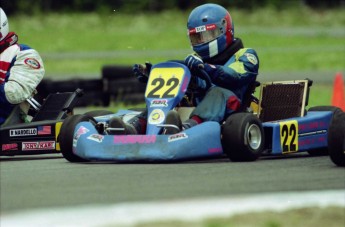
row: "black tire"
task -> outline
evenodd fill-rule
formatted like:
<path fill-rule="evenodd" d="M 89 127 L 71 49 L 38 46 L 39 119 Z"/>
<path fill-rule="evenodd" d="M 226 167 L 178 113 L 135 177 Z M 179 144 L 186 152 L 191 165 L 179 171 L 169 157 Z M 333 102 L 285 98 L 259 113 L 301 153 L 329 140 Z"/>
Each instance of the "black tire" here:
<path fill-rule="evenodd" d="M 345 166 L 345 113 L 343 112 L 338 112 L 338 113 L 334 115 L 333 119 L 328 131 L 328 146 L 330 158 L 335 165 L 340 166 Z"/>
<path fill-rule="evenodd" d="M 111 99 L 131 102 L 134 101 L 134 103 L 140 100 L 142 101 L 143 99 L 146 88 L 146 83 L 140 83 L 134 75 L 132 70 L 132 66 L 110 65 L 105 65 L 102 69 L 103 90 Z M 134 94 L 136 93 L 141 94 L 142 99 L 128 100 L 124 100 L 124 96 Z"/>
<path fill-rule="evenodd" d="M 94 111 L 90 111 L 83 114 L 85 115 L 93 118 L 95 117 L 107 115 L 112 114 L 114 114 L 114 112 L 107 110 L 92 110 Z"/>
<path fill-rule="evenodd" d="M 222 126 L 222 141 L 223 149 L 228 156 L 231 161 L 254 161 L 258 159 L 263 151 L 264 147 L 264 132 L 261 121 L 257 117 L 250 113 L 236 113 L 231 115 L 230 115 Z"/>
<path fill-rule="evenodd" d="M 135 77 L 132 70 L 132 66 L 128 65 L 129 66 L 117 65 L 104 65 L 102 68 L 102 79 L 112 79 L 110 80 L 116 79 L 132 77 L 135 78 Z"/>
<path fill-rule="evenodd" d="M 316 107 L 312 107 L 307 111 L 331 111 L 333 114 L 333 116 L 330 124 L 333 124 L 333 122 L 336 116 L 343 112 L 342 111 L 340 108 L 333 106 L 314 106 Z M 325 156 L 329 155 L 329 148 L 327 147 L 323 148 L 314 149 L 309 151 L 308 150 L 309 155 L 314 156 Z"/>
<path fill-rule="evenodd" d="M 139 93 L 133 93 L 124 95 L 122 99 L 125 104 L 136 104 L 145 103 L 145 97 L 143 92 Z"/>
<path fill-rule="evenodd" d="M 60 133 L 58 139 L 60 144 L 61 152 L 64 158 L 71 162 L 86 162 L 89 160 L 86 160 L 74 154 L 72 150 L 73 144 L 74 129 L 78 123 L 86 121 L 90 121 L 96 123 L 94 119 L 92 117 L 85 115 L 74 115 L 67 117 L 64 121 L 61 127 Z"/>

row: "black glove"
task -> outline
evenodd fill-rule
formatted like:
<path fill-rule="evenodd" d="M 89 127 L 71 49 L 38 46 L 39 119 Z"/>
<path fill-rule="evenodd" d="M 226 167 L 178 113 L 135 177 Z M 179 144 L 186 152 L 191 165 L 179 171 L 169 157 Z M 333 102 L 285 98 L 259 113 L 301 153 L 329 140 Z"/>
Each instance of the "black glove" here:
<path fill-rule="evenodd" d="M 152 64 L 148 62 L 146 62 L 144 66 L 144 64 L 135 64 L 132 69 L 134 74 L 140 82 L 145 83 L 147 83 L 149 74 L 151 70 L 152 66 Z"/>

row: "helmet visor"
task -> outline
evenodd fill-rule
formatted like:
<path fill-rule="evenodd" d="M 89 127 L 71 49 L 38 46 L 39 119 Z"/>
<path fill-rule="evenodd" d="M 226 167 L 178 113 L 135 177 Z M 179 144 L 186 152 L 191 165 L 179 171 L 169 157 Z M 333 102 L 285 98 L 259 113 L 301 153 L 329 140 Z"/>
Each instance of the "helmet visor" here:
<path fill-rule="evenodd" d="M 189 30 L 188 32 L 192 46 L 193 46 L 206 43 L 211 41 L 215 39 L 221 35 L 222 33 L 219 27 L 215 24 L 208 24 L 210 25 L 205 25 L 190 29 Z"/>

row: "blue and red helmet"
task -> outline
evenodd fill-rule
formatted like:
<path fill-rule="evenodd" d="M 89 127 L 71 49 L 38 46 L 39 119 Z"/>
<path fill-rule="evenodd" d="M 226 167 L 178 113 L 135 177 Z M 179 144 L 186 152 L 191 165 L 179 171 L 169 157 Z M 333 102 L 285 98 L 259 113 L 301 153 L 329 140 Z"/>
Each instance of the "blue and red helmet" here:
<path fill-rule="evenodd" d="M 232 20 L 230 15 L 228 11 L 223 7 L 219 5 L 215 4 L 205 4 L 195 8 L 189 16 L 187 24 L 188 32 L 187 30 L 193 50 L 203 59 L 208 59 L 213 57 L 224 51 L 234 40 L 234 28 Z"/>

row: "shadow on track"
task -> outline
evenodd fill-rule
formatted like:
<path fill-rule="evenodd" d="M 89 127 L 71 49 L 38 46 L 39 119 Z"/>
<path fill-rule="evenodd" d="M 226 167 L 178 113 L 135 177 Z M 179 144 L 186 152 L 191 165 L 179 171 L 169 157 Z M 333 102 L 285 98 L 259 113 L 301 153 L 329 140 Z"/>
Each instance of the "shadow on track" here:
<path fill-rule="evenodd" d="M 36 155 L 18 156 L 1 156 L 0 158 L 0 162 L 20 161 L 24 161 L 39 160 L 57 159 L 59 159 L 63 158 L 60 154 L 58 155 Z"/>

